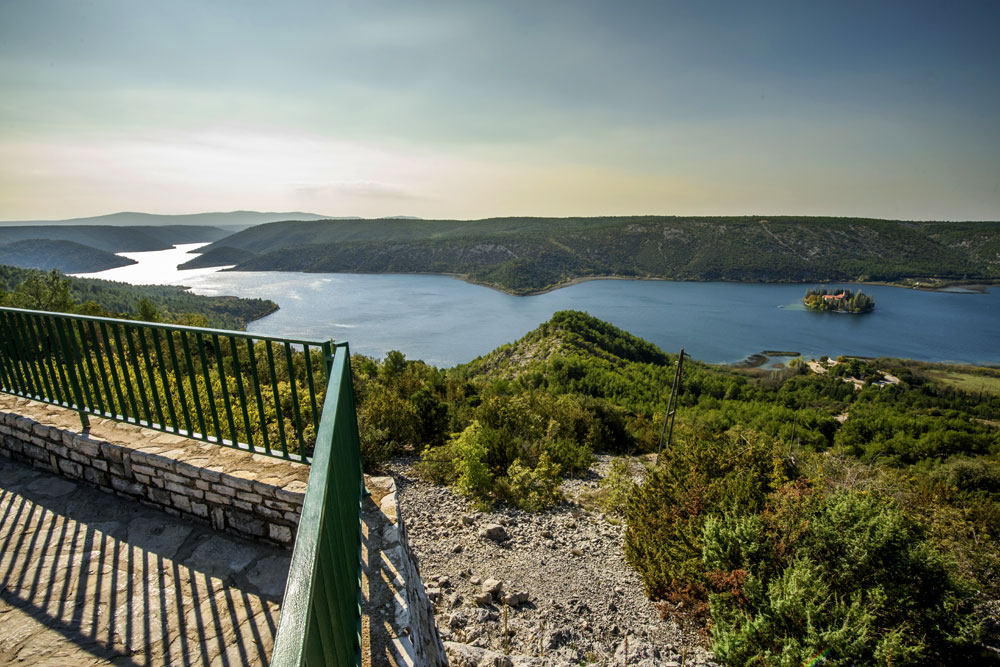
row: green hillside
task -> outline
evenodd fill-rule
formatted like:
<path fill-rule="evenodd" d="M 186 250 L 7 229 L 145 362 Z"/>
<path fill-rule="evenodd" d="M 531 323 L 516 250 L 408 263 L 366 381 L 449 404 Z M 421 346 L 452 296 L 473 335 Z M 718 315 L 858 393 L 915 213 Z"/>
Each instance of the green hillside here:
<path fill-rule="evenodd" d="M 229 234 L 227 230 L 209 226 L 177 225 L 143 226 L 129 227 L 105 225 L 0 225 L 0 245 L 35 239 L 69 241 L 112 253 L 150 251 L 167 249 L 177 244 L 192 243 L 207 243 L 218 240 Z"/>
<path fill-rule="evenodd" d="M 145 299 L 162 320 L 233 330 L 244 330 L 247 324 L 279 309 L 274 302 L 262 299 L 248 299 L 229 296 L 208 297 L 194 294 L 182 287 L 170 286 L 137 286 L 99 279 L 66 277 L 56 272 L 45 272 L 0 264 L 0 305 L 33 309 L 62 310 L 95 315 L 122 315 L 128 317 L 140 316 L 140 303 Z"/>
<path fill-rule="evenodd" d="M 130 259 L 72 241 L 37 239 L 27 239 L 20 241 L 16 241 L 0 246 L 0 264 L 44 270 L 55 269 L 64 273 L 89 273 L 134 264 L 135 260 Z"/>
<path fill-rule="evenodd" d="M 633 479 L 640 461 L 616 457 L 602 480 L 576 500 L 625 526 L 625 555 L 664 614 L 674 615 L 704 631 L 720 664 L 806 664 L 821 652 L 829 664 L 986 664 L 998 639 L 993 610 L 1000 595 L 1000 397 L 978 384 L 968 391 L 941 372 L 949 367 L 890 359 L 846 360 L 821 376 L 799 363 L 779 372 L 741 371 L 684 360 L 673 440 L 658 458 L 647 456 L 641 484 Z M 564 501 L 559 485 L 566 476 L 592 476 L 593 453 L 634 454 L 656 453 L 677 358 L 609 324 L 578 312 L 564 311 L 521 338 L 465 365 L 442 371 L 392 351 L 381 362 L 358 356 L 352 359 L 364 458 L 369 468 L 396 452 L 422 453 L 417 472 L 485 506 L 502 503 L 536 511 Z M 890 372 L 900 382 L 879 388 L 874 380 Z M 865 378 L 863 389 L 843 380 L 848 374 Z"/>
<path fill-rule="evenodd" d="M 992 280 L 1000 278 L 1000 223 L 907 222 L 867 219 L 797 217 L 734 217 L 692 218 L 641 216 L 597 218 L 501 218 L 471 221 L 437 220 L 387 220 L 284 222 L 272 223 L 245 230 L 205 248 L 208 253 L 223 246 L 255 254 L 240 263 L 236 269 L 326 272 L 360 272 L 441 273 L 462 275 L 475 282 L 522 295 L 537 292 L 581 278 L 605 276 L 683 280 L 719 280 L 771 282 L 836 281 L 900 281 L 909 279 Z"/>

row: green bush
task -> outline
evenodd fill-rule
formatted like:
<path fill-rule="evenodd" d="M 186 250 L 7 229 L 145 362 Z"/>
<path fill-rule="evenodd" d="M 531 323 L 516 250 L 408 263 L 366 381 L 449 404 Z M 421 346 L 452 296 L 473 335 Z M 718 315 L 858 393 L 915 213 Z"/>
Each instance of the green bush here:
<path fill-rule="evenodd" d="M 762 508 L 769 493 L 786 481 L 789 472 L 776 445 L 770 440 L 758 435 L 748 436 L 731 432 L 718 436 L 680 439 L 661 455 L 658 465 L 649 472 L 644 482 L 629 498 L 626 508 L 625 554 L 629 562 L 640 572 L 648 595 L 654 599 L 664 599 L 681 588 L 699 597 L 704 595 L 707 580 L 702 555 L 702 532 L 707 517 L 731 512 L 751 515 Z"/>
<path fill-rule="evenodd" d="M 977 641 L 980 629 L 971 612 L 969 587 L 955 576 L 951 563 L 933 547 L 918 524 L 887 499 L 861 491 L 839 491 L 828 496 L 797 483 L 771 495 L 765 512 L 753 515 L 728 514 L 708 519 L 704 525 L 704 562 L 715 591 L 710 597 L 713 647 L 717 659 L 727 665 L 802 665 L 822 655 L 828 665 L 906 665 L 939 664 Z"/>
<path fill-rule="evenodd" d="M 505 495 L 508 501 L 522 509 L 530 511 L 538 511 L 561 500 L 559 489 L 561 483 L 560 466 L 552 462 L 547 455 L 543 453 L 534 469 L 524 466 L 520 460 L 516 460 L 507 471 Z"/>
<path fill-rule="evenodd" d="M 623 457 L 616 457 L 612 461 L 607 475 L 599 483 L 600 492 L 598 498 L 598 504 L 605 513 L 617 516 L 624 516 L 628 499 L 636 487 L 635 482 L 630 472 L 628 459 Z"/>

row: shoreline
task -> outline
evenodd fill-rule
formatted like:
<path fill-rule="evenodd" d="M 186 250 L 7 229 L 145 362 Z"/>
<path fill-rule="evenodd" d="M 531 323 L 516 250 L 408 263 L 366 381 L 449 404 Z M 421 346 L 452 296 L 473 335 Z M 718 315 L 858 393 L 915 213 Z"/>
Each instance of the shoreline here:
<path fill-rule="evenodd" d="M 554 291 L 586 282 L 602 280 L 643 281 L 672 282 L 745 284 L 754 285 L 803 285 L 818 284 L 873 285 L 932 292 L 940 292 L 954 294 L 983 294 L 993 287 L 1000 287 L 1000 280 L 991 283 L 983 280 L 967 281 L 950 281 L 937 285 L 911 285 L 900 282 L 809 279 L 811 280 L 781 281 L 736 280 L 718 279 L 673 278 L 658 276 L 630 276 L 609 274 L 582 276 L 577 276 L 556 284 L 519 291 L 509 289 L 499 284 L 479 281 L 472 278 L 466 273 L 407 271 L 313 271 L 269 269 L 243 269 L 236 265 L 220 265 L 217 270 L 253 273 L 267 272 L 288 273 L 311 273 L 357 275 L 419 275 L 444 276 L 513 296 L 523 297 L 543 295 Z"/>

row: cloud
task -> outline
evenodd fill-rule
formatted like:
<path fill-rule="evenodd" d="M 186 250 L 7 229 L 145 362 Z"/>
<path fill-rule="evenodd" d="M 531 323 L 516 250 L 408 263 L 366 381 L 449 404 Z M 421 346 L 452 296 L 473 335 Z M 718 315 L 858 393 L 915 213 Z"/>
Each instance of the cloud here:
<path fill-rule="evenodd" d="M 317 198 L 334 197 L 347 197 L 356 199 L 375 200 L 408 201 L 423 201 L 428 198 L 412 192 L 404 188 L 391 184 L 374 181 L 359 180 L 357 181 L 343 181 L 318 184 L 299 185 L 295 189 L 296 193 L 304 196 Z"/>

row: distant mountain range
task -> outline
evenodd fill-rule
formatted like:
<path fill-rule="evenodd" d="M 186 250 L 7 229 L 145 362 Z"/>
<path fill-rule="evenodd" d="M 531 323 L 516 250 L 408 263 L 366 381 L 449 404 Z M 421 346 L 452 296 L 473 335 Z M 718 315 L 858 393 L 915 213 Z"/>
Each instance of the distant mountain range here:
<path fill-rule="evenodd" d="M 234 211 L 230 212 L 212 212 L 174 215 L 133 212 L 122 212 L 98 216 L 59 220 L 0 221 L 0 227 L 20 225 L 95 225 L 126 226 L 150 226 L 179 225 L 235 227 L 245 228 L 270 222 L 292 220 L 348 219 L 360 219 L 353 217 L 338 217 L 302 212 L 277 212 Z"/>
<path fill-rule="evenodd" d="M 333 218 L 313 213 L 289 212 L 232 211 L 174 215 L 125 212 L 99 216 L 50 221 L 0 221 L 0 264 L 44 270 L 54 269 L 67 273 L 91 273 L 134 263 L 130 260 L 115 256 L 115 253 L 164 250 L 178 244 L 213 242 L 232 234 L 258 225 L 278 221 L 316 221 L 320 220 L 365 221 L 356 217 Z M 225 251 L 213 253 L 211 257 L 216 260 L 227 256 Z M 247 258 L 245 254 L 226 263 L 236 264 Z M 394 216 L 391 220 L 417 220 L 408 216 Z"/>

